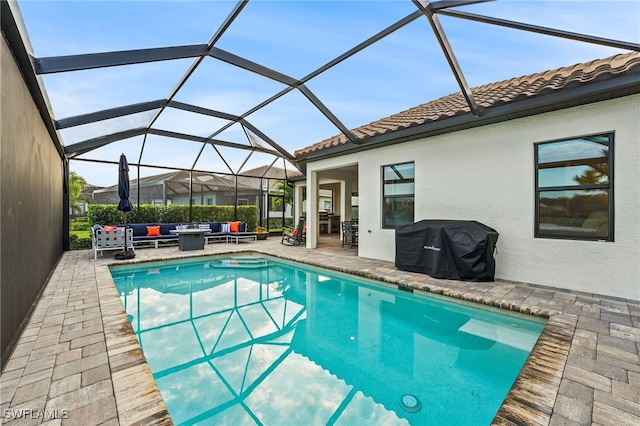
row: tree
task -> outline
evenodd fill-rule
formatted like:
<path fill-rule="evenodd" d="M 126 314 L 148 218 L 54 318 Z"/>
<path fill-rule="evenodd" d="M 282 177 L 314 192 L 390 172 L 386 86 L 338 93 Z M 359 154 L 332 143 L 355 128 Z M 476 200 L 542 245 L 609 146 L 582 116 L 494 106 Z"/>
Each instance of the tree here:
<path fill-rule="evenodd" d="M 72 170 L 69 175 L 69 207 L 75 212 L 81 212 L 80 202 L 86 202 L 90 203 L 92 200 L 88 195 L 82 194 L 82 190 L 86 187 L 87 183 L 85 179 Z"/>
<path fill-rule="evenodd" d="M 293 205 L 293 186 L 290 186 L 286 181 L 282 180 L 277 180 L 272 184 L 272 188 L 274 188 L 277 193 L 284 196 L 284 205 Z M 274 198 L 272 207 L 275 209 L 279 208 L 282 204 L 283 198 Z"/>
<path fill-rule="evenodd" d="M 609 172 L 609 152 L 608 147 L 602 150 L 602 157 L 598 159 L 601 162 L 589 165 L 590 168 L 586 170 L 580 175 L 573 176 L 574 181 L 580 185 L 592 185 L 604 183 L 608 182 Z"/>

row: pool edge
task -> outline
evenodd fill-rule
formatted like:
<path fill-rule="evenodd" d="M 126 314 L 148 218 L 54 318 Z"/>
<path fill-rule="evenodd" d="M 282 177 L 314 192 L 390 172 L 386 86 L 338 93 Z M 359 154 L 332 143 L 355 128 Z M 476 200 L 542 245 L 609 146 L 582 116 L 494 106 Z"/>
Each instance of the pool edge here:
<path fill-rule="evenodd" d="M 118 416 L 119 424 L 139 424 L 174 425 L 153 376 L 123 305 L 110 272 L 109 265 L 96 265 L 95 270 L 107 352 Z"/>
<path fill-rule="evenodd" d="M 431 279 L 424 283 L 414 283 L 401 276 L 402 272 L 392 268 L 380 268 L 375 271 L 361 271 L 298 258 L 278 255 L 254 249 L 204 255 L 200 254 L 183 255 L 179 258 L 194 258 L 246 253 L 254 253 L 332 270 L 379 281 L 405 289 L 444 296 L 449 298 L 537 317 L 547 318 L 547 322 L 537 342 L 498 411 L 492 423 L 499 425 L 524 424 L 549 424 L 577 322 L 577 316 L 548 310 L 538 306 L 533 306 L 499 297 L 488 297 L 447 287 L 447 281 Z M 109 361 L 115 372 L 113 378 L 119 417 L 130 420 L 135 413 L 129 412 L 136 408 L 132 401 L 141 401 L 140 391 L 150 410 L 158 417 L 154 424 L 173 424 L 134 332 L 129 322 L 109 270 L 109 266 L 135 264 L 178 259 L 174 256 L 166 259 L 138 260 L 107 264 L 96 268 L 96 275 L 106 273 L 106 277 L 98 279 L 102 309 L 104 296 L 110 300 L 113 295 L 118 303 L 105 301 L 105 305 L 116 324 L 104 323 Z M 136 377 L 138 385 L 132 388 L 123 382 L 127 373 L 135 373 L 137 368 L 143 377 Z M 131 365 L 124 365 L 126 372 L 120 375 L 117 369 L 124 359 L 130 359 Z M 127 410 L 121 412 L 121 402 Z M 107 318 L 103 309 L 103 318 Z M 110 283 L 111 295 L 108 288 Z"/>

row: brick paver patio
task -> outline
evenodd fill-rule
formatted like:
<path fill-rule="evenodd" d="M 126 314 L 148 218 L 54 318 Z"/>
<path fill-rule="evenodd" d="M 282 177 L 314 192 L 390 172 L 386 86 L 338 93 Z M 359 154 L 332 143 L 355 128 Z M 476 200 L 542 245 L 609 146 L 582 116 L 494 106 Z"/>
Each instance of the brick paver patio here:
<path fill-rule="evenodd" d="M 410 289 L 416 293 L 429 292 L 487 305 L 549 317 L 548 325 L 493 423 L 500 424 L 603 425 L 640 425 L 640 302 L 512 282 L 473 283 L 431 279 L 427 276 L 395 270 L 393 263 L 355 257 L 356 249 L 342 248 L 339 241 L 323 239 L 316 250 L 281 245 L 279 237 L 263 241 L 229 244 L 219 243 L 206 245 L 204 252 L 180 252 L 176 246 L 154 249 L 138 249 L 134 262 L 244 251 L 255 251 L 374 278 Z M 107 265 L 116 262 L 108 252 L 95 262 L 90 250 L 66 252 L 53 273 L 0 378 L 0 402 L 3 423 L 13 425 L 49 424 L 86 425 L 172 424 L 110 276 Z"/>

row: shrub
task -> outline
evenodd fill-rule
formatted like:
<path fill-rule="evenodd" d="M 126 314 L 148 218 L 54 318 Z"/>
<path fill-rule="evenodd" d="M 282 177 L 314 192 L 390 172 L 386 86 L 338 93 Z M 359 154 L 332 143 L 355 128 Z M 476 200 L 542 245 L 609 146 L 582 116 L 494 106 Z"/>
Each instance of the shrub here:
<path fill-rule="evenodd" d="M 70 233 L 69 238 L 69 246 L 71 250 L 91 249 L 92 245 L 91 238 L 81 238 L 76 235 Z"/>
<path fill-rule="evenodd" d="M 162 223 L 195 222 L 216 222 L 239 221 L 246 222 L 248 231 L 255 231 L 258 223 L 258 206 L 238 206 L 237 210 L 232 206 L 192 206 L 192 221 L 189 220 L 189 206 L 183 205 L 142 205 L 127 214 L 127 223 Z M 123 213 L 117 210 L 117 205 L 101 205 L 93 204 L 89 205 L 88 218 L 90 224 L 112 225 L 124 223 Z"/>
<path fill-rule="evenodd" d="M 117 206 L 113 205 L 101 205 L 93 204 L 89 205 L 88 212 L 88 217 L 91 224 L 99 224 L 103 225 L 110 224 L 116 224 L 121 223 L 123 219 L 122 212 L 117 210 Z"/>
<path fill-rule="evenodd" d="M 69 229 L 73 231 L 81 231 L 88 230 L 90 229 L 90 225 L 89 218 L 87 217 L 79 217 L 70 220 Z"/>

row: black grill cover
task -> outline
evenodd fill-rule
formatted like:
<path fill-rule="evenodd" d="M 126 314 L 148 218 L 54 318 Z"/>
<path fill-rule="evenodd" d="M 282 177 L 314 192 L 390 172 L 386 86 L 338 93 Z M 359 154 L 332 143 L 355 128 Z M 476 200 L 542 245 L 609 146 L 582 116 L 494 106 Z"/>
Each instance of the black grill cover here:
<path fill-rule="evenodd" d="M 423 220 L 418 222 L 398 227 L 395 234 L 396 242 L 396 251 L 395 266 L 399 269 L 413 272 L 424 273 L 436 278 L 471 281 L 493 281 L 495 273 L 495 261 L 493 255 L 499 232 L 477 221 L 443 220 Z"/>

